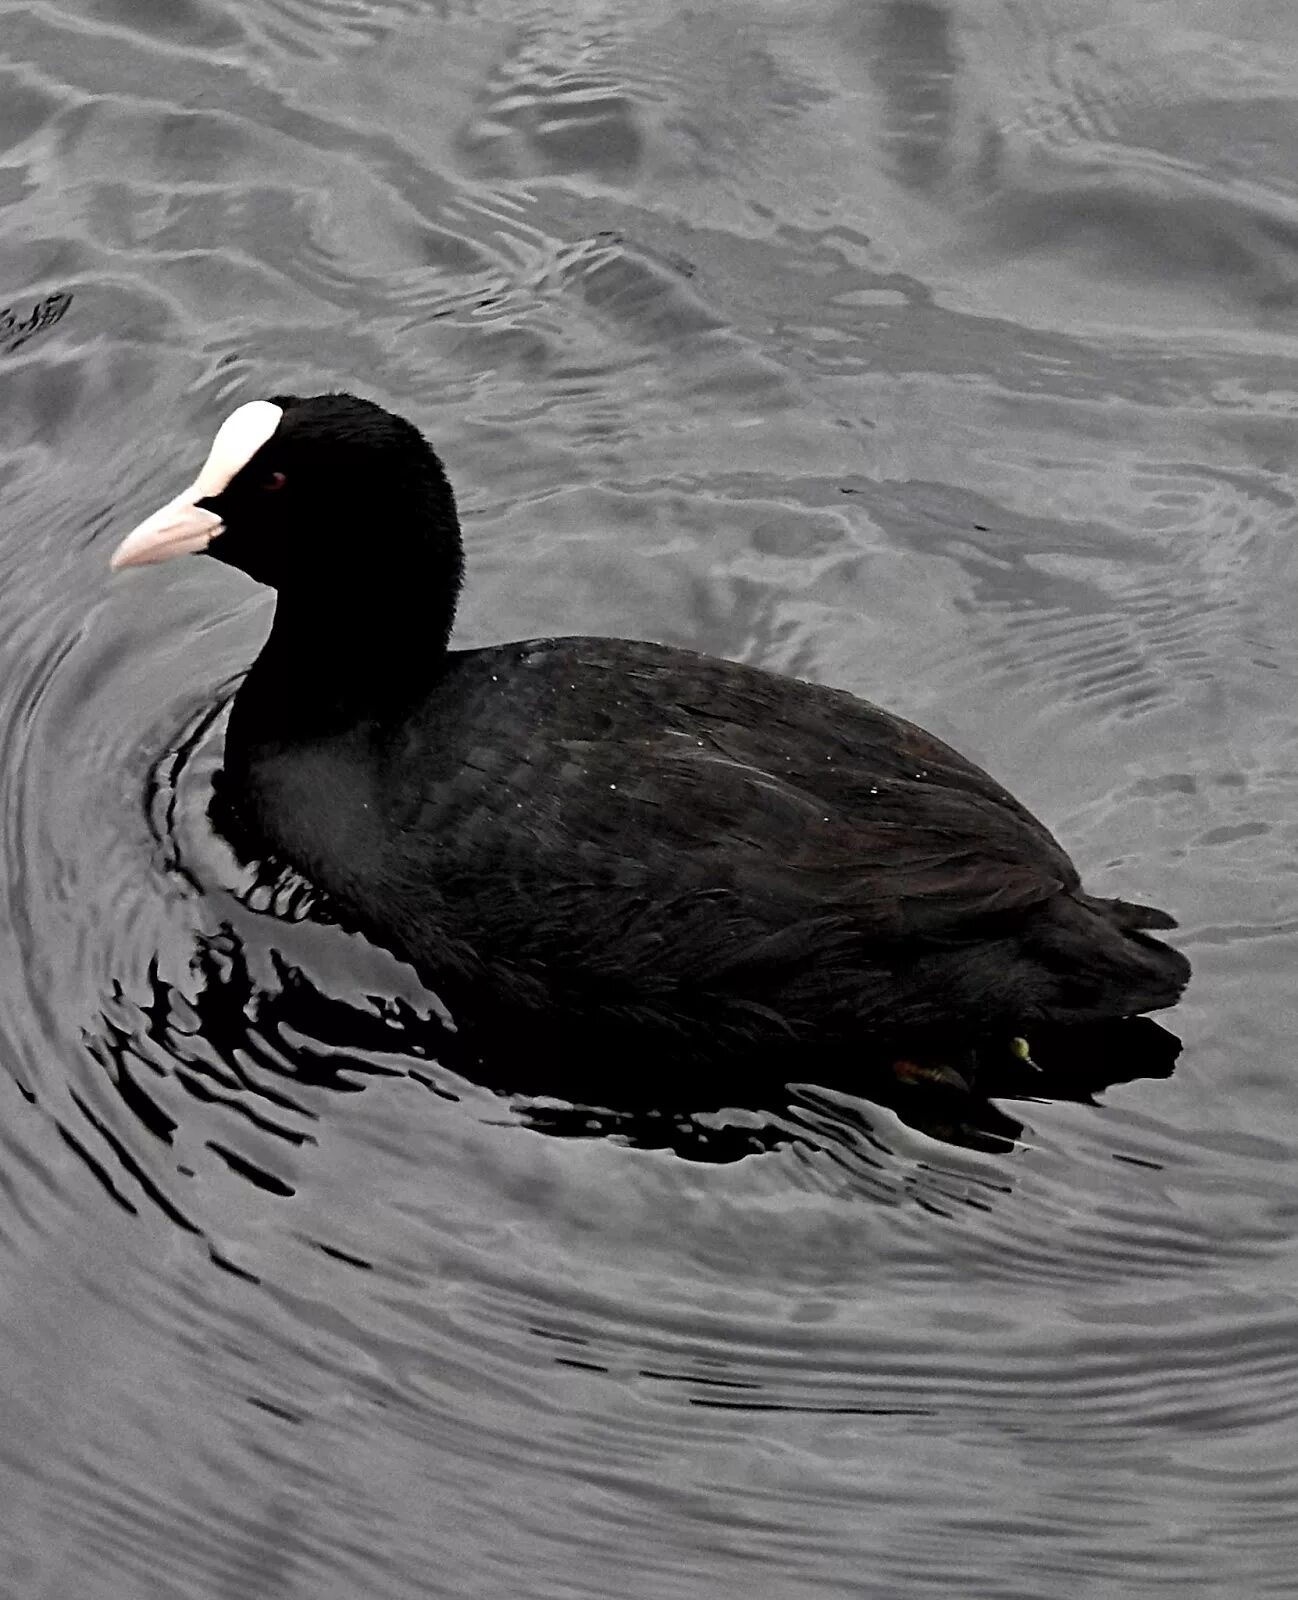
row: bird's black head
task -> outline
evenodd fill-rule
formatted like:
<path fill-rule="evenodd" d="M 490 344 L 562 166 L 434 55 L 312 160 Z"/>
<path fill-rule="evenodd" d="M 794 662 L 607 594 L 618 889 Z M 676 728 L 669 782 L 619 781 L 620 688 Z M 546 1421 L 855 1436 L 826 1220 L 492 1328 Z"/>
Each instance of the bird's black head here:
<path fill-rule="evenodd" d="M 390 596 L 412 586 L 423 591 L 424 604 L 453 609 L 462 577 L 462 555 L 454 497 L 437 456 L 413 425 L 371 402 L 345 393 L 304 397 L 284 395 L 240 407 L 220 429 L 204 467 L 192 486 L 126 537 L 112 559 L 115 567 L 156 562 L 177 554 L 204 551 L 291 598 L 319 604 L 358 599 L 371 588 Z"/>

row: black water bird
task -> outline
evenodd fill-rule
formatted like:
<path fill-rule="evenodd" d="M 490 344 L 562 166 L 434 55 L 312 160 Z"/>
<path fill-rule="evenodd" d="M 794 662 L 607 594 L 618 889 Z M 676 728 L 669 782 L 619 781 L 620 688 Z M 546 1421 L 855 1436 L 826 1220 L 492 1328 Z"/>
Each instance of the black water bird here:
<path fill-rule="evenodd" d="M 234 700 L 226 738 L 224 788 L 246 838 L 306 876 L 356 928 L 411 962 L 450 1007 L 525 1042 L 634 1038 L 700 1060 L 806 1043 L 837 1049 L 858 1039 L 953 1031 L 1009 1038 L 1043 1024 L 1091 1023 L 1172 1006 L 1190 976 L 1186 958 L 1150 934 L 1176 925 L 1162 910 L 1086 894 L 1070 860 L 1045 827 L 992 778 L 929 733 L 850 694 L 656 643 L 593 637 L 544 638 L 463 651 L 448 646 L 464 565 L 455 502 L 440 461 L 412 424 L 349 394 L 253 401 L 227 419 L 195 484 L 125 538 L 112 559 L 118 568 L 203 550 L 278 591 L 272 632 Z"/>

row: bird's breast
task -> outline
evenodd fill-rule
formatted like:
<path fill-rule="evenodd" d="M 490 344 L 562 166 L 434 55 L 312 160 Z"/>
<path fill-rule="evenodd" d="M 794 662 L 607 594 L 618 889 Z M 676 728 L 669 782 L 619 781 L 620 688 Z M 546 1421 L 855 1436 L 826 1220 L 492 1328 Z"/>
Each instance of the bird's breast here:
<path fill-rule="evenodd" d="M 242 815 L 267 846 L 321 887 L 336 894 L 375 878 L 379 872 L 388 825 L 377 795 L 372 765 L 344 742 L 326 742 L 258 750 L 237 763 L 230 775 Z"/>

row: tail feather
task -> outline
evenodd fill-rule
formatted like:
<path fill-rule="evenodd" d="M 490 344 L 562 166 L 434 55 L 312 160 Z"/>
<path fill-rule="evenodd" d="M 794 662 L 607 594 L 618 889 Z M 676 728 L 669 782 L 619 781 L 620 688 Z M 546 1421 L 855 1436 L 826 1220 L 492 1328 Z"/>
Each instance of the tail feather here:
<path fill-rule="evenodd" d="M 1147 930 L 1171 930 L 1178 926 L 1176 919 L 1159 908 L 1125 901 L 1117 898 L 1107 899 L 1085 896 L 1084 901 L 1097 909 L 1103 908 L 1119 928 L 1130 931 Z"/>
<path fill-rule="evenodd" d="M 1053 964 L 1060 979 L 1058 1020 L 1080 1020 L 1138 1014 L 1175 1005 L 1190 978 L 1190 962 L 1180 951 L 1150 935 L 1150 931 L 1175 927 L 1175 920 L 1160 910 L 1117 900 L 1105 900 L 1077 892 L 1053 902 Z"/>

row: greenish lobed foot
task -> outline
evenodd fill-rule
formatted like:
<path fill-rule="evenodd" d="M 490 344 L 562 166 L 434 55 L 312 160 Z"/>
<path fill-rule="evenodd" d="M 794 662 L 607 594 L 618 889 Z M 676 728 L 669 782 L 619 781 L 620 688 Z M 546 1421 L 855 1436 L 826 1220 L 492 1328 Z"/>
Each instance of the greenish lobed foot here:
<path fill-rule="evenodd" d="M 1037 1063 L 1032 1058 L 1028 1041 L 1023 1036 L 1016 1036 L 1011 1041 L 1010 1047 L 1012 1055 L 1036 1072 L 1041 1070 Z"/>

